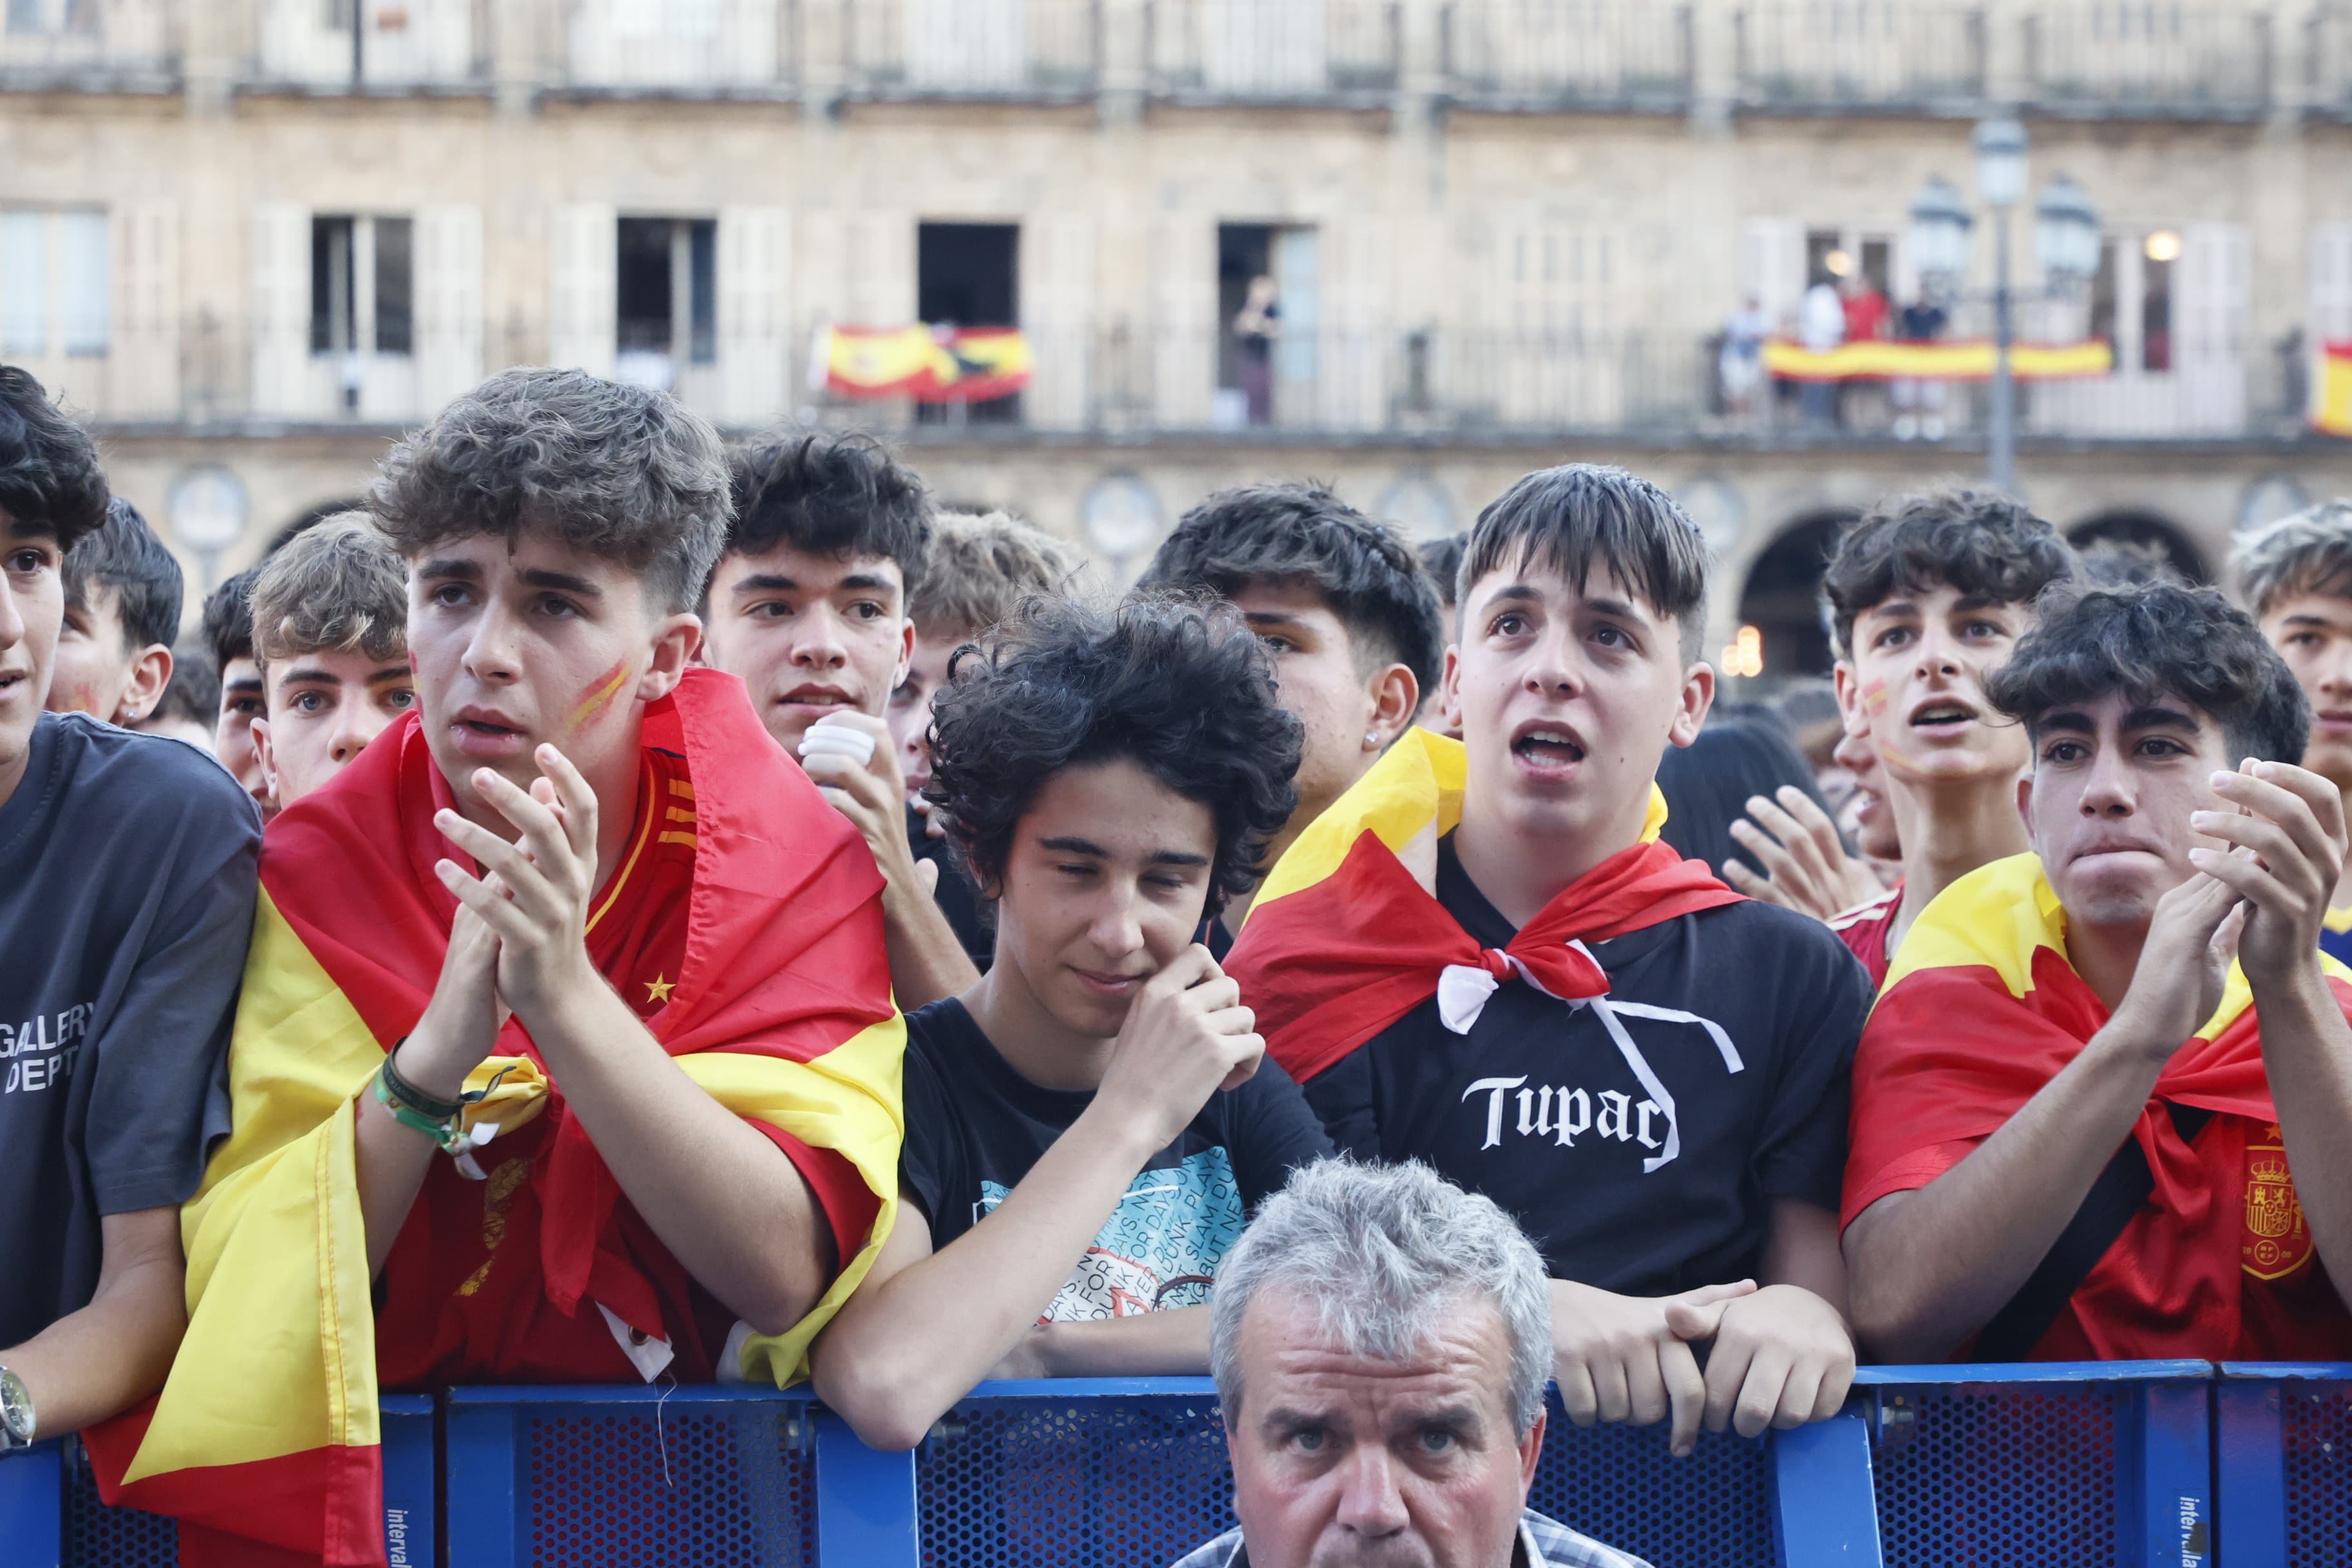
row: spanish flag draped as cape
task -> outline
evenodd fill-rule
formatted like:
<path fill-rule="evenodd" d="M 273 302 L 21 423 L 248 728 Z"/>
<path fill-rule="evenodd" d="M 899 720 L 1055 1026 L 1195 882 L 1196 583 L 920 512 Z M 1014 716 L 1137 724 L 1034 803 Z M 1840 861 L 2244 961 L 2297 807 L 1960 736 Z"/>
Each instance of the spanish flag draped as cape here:
<path fill-rule="evenodd" d="M 1223 968 L 1238 981 L 1274 1058 L 1301 1082 L 1321 1072 L 1435 995 L 1449 967 L 1523 975 L 1559 996 L 1605 993 L 1607 978 L 1570 942 L 1601 941 L 1743 897 L 1658 840 L 1667 811 L 1654 784 L 1640 843 L 1610 858 L 1558 895 L 1524 927 L 1506 954 L 1486 955 L 1433 895 L 1438 841 L 1459 823 L 1466 775 L 1463 744 L 1417 728 L 1408 731 L 1371 769 L 1301 834 L 1267 877 Z"/>
<path fill-rule="evenodd" d="M 231 1049 L 234 1130 L 183 1215 L 191 1327 L 159 1400 L 89 1436 L 110 1500 L 181 1517 L 184 1561 L 383 1564 L 376 1332 L 354 1162 L 353 1108 L 389 1047 L 410 1031 L 436 983 L 456 905 L 431 869 L 450 850 L 431 820 L 446 788 L 414 716 L 377 738 L 330 786 L 277 818 L 264 842 L 259 907 Z M 736 678 L 699 669 L 645 712 L 644 745 L 686 758 L 697 821 L 683 963 L 673 1001 L 649 1019 L 649 1030 L 691 1079 L 735 1113 L 849 1163 L 873 1196 L 870 1234 L 840 1239 L 845 1265 L 813 1312 L 785 1335 L 751 1340 L 740 1370 L 782 1385 L 805 1373 L 808 1342 L 863 1278 L 895 1217 L 904 1028 L 890 996 L 876 868 L 861 841 L 764 732 Z M 548 1296 L 568 1312 L 604 1306 L 643 1329 L 650 1264 L 618 1221 L 625 1198 L 518 1023 L 510 1021 L 474 1085 L 503 1065 L 515 1069 L 495 1100 L 503 1123 L 544 1117 L 539 1266 Z"/>
<path fill-rule="evenodd" d="M 2316 1261 L 2287 1169 L 2247 981 L 2233 964 L 2216 1014 L 2170 1060 L 2132 1131 L 2155 1178 L 2152 1196 L 2093 1268 L 2034 1351 L 2037 1359 L 2336 1360 L 2352 1353 L 2352 1321 Z M 2066 957 L 2063 911 L 2034 854 L 1998 860 L 1952 883 L 1922 913 L 1898 950 L 1853 1065 L 1852 1129 L 1842 1225 L 1889 1194 L 1923 1187 L 1958 1163 L 2071 1061 L 2110 1016 Z M 2165 1102 L 2218 1112 L 2190 1144 L 2179 1138 Z M 2323 955 L 2320 961 L 2337 1002 L 2352 1015 L 2352 972 Z"/>

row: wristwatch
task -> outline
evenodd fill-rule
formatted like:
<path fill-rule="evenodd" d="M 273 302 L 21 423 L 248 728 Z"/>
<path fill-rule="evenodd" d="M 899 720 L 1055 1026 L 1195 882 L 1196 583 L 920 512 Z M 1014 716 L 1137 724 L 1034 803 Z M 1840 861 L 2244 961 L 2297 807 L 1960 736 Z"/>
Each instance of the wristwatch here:
<path fill-rule="evenodd" d="M 4 1366 L 0 1366 L 0 1451 L 31 1446 L 36 1426 L 34 1405 L 28 1390 L 19 1376 Z"/>

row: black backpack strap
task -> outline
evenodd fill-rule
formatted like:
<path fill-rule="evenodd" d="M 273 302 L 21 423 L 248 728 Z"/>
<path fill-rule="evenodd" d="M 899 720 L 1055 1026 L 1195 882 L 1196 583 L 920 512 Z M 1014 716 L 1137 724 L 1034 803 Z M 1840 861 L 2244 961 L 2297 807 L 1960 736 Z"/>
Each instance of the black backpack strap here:
<path fill-rule="evenodd" d="M 2091 1186 L 2074 1215 L 2022 1286 L 1979 1333 L 1969 1359 L 1978 1363 L 2026 1362 L 2074 1292 L 2154 1192 L 2154 1176 L 2136 1137 L 2127 1137 Z M 2184 1142 L 2191 1142 L 2213 1114 L 2210 1110 L 2167 1103 L 2175 1130 Z"/>

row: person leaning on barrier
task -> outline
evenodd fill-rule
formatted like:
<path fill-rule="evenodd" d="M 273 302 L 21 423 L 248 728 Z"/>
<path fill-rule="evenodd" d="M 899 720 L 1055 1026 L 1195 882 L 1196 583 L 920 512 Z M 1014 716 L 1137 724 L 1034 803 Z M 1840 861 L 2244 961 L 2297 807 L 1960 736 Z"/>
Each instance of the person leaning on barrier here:
<path fill-rule="evenodd" d="M 1697 530 L 1666 492 L 1624 471 L 1580 463 L 1528 474 L 1480 514 L 1462 574 L 1460 641 L 1446 656 L 1445 699 L 1463 742 L 1412 731 L 1296 841 L 1265 882 L 1227 966 L 1258 1016 L 1271 1058 L 1295 1075 L 1339 1148 L 1366 1158 L 1420 1159 L 1518 1215 L 1552 1268 L 1558 1382 L 1572 1421 L 1671 1421 L 1670 1447 L 1688 1455 L 1701 1423 L 1745 1435 L 1829 1417 L 1841 1406 L 1854 1367 L 1835 1225 L 1851 1055 L 1872 999 L 1866 973 L 1820 921 L 1741 895 L 1659 840 L 1666 809 L 1654 780 L 1664 749 L 1693 742 L 1715 696 L 1714 672 L 1700 658 L 1707 552 Z"/>
<path fill-rule="evenodd" d="M 1220 1267 L 1211 1310 L 1211 1357 L 1233 1470 L 1238 1527 L 1183 1557 L 1175 1568 L 1330 1568 L 1348 1563 L 1444 1564 L 1446 1568 L 1645 1568 L 1639 1560 L 1577 1533 L 1526 1506 L 1545 1436 L 1544 1390 L 1551 1357 L 1551 1290 L 1538 1250 L 1494 1201 L 1456 1188 L 1423 1164 L 1368 1165 L 1333 1158 L 1302 1167 L 1263 1207 Z"/>
<path fill-rule="evenodd" d="M 803 1369 L 805 1344 L 869 1264 L 892 1217 L 903 1030 L 889 995 L 877 875 L 863 845 L 764 733 L 737 679 L 689 665 L 701 628 L 691 609 L 722 542 L 729 496 L 717 432 L 666 394 L 562 370 L 513 370 L 458 396 L 386 458 L 369 506 L 405 560 L 417 707 L 270 825 L 231 1062 L 236 1126 L 185 1216 L 194 1309 L 187 1341 L 152 1420 L 89 1437 L 109 1497 L 180 1516 L 184 1563 L 367 1560 L 382 1537 L 375 1394 L 468 1382 L 789 1381 Z"/>
<path fill-rule="evenodd" d="M 1263 648 L 1230 609 L 1134 600 L 1110 615 L 1044 599 L 1003 628 L 984 655 L 964 654 L 939 703 L 933 795 L 998 914 L 994 963 L 973 987 L 909 1015 L 900 1216 L 871 1275 L 818 1343 L 814 1380 L 820 1395 L 875 1447 L 908 1448 L 982 1377 L 1199 1373 L 1206 1363 L 1206 1287 L 1252 1205 L 1331 1146 L 1294 1082 L 1262 1055 L 1254 1016 L 1194 933 L 1221 900 L 1252 881 L 1259 847 L 1289 814 L 1299 726 L 1276 702 Z"/>
<path fill-rule="evenodd" d="M 1843 1222 L 1854 1318 L 1864 1345 L 1888 1362 L 2126 1359 L 2340 1360 L 2352 1353 L 2352 973 L 2319 951 L 2317 935 L 2346 861 L 2345 807 L 2333 784 L 2284 760 L 2302 755 L 2310 712 L 2293 675 L 2247 616 L 2213 591 L 2161 584 L 2105 591 L 2062 586 L 2041 601 L 2039 625 L 1986 687 L 1989 701 L 2028 729 L 2033 766 L 2017 790 L 2034 847 L 1956 880 L 1924 910 L 1897 955 L 1858 1053 Z"/>
<path fill-rule="evenodd" d="M 43 712 L 65 613 L 64 559 L 107 515 L 107 488 L 92 444 L 20 369 L 0 368 L 0 1449 L 74 1431 L 138 1403 L 162 1385 L 185 1324 L 179 1205 L 196 1191 L 208 1150 L 227 1127 L 226 1052 L 254 909 L 259 817 L 231 778 L 194 748 L 74 714 Z"/>

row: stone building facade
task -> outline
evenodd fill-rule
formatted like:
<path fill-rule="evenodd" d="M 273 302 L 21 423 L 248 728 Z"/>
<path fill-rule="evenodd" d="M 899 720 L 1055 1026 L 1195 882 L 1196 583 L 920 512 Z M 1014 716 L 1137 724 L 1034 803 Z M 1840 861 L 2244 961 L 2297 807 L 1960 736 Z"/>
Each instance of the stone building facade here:
<path fill-rule="evenodd" d="M 117 480 L 207 579 L 241 566 L 290 518 L 357 492 L 389 437 L 506 363 L 562 363 L 667 384 L 732 431 L 803 419 L 888 431 L 950 502 L 1010 507 L 1130 572 L 1186 504 L 1218 485 L 1308 475 L 1422 534 L 1462 527 L 1517 473 L 1569 458 L 1622 462 L 1682 494 L 1723 557 L 1717 632 L 1763 624 L 1769 675 L 1816 662 L 1804 601 L 1826 530 L 1885 490 L 1983 471 L 1983 389 L 1953 386 L 1931 441 L 1898 426 L 1888 386 L 1853 386 L 1827 418 L 1767 389 L 1743 409 L 1724 400 L 1717 334 L 1747 300 L 1781 327 L 1824 269 L 1870 276 L 1899 306 L 1919 291 L 1906 214 L 1931 176 L 1971 192 L 1971 125 L 2012 111 L 2030 132 L 2035 190 L 2063 171 L 2090 196 L 2107 238 L 2092 287 L 2043 301 L 2023 210 L 2011 242 L 2028 335 L 2111 341 L 2112 375 L 2025 391 L 2020 488 L 2068 529 L 2155 538 L 2210 573 L 2241 524 L 2352 487 L 2352 449 L 2304 428 L 2316 344 L 2352 333 L 2352 3 L 2191 0 L 0 0 L 0 356 L 32 366 L 102 433 Z M 946 409 L 845 401 L 811 385 L 812 347 L 826 327 L 924 321 L 1022 327 L 1037 363 L 1017 399 Z M 1231 322 L 1254 275 L 1276 279 L 1283 327 L 1256 373 Z M 1977 223 L 1972 286 L 1990 280 L 1993 225 Z M 1986 330 L 1972 297 L 1951 331 Z"/>

